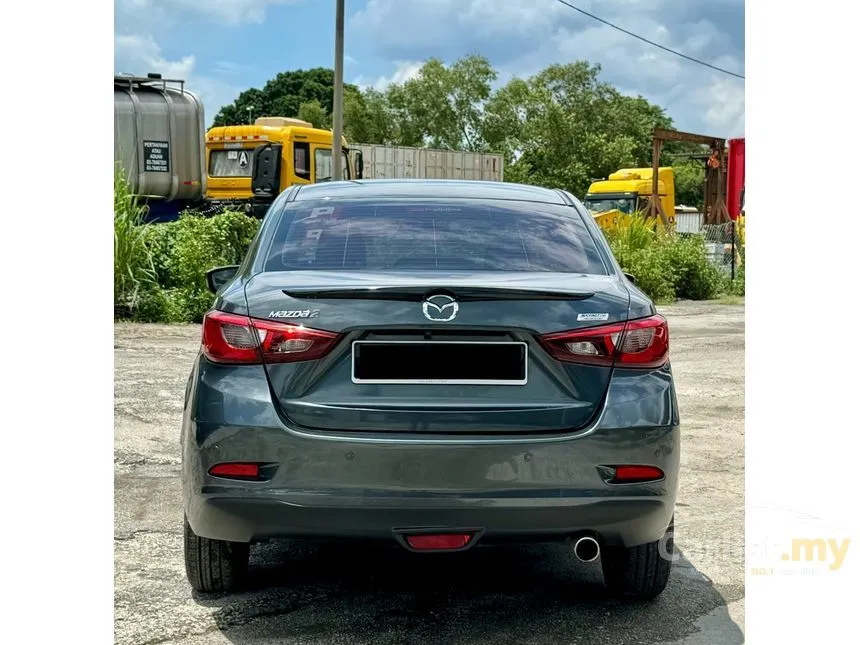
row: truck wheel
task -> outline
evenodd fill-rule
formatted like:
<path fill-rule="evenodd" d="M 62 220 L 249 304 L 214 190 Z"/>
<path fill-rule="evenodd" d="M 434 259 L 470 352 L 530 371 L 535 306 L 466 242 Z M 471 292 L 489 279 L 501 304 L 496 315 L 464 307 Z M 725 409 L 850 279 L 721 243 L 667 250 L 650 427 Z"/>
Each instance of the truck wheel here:
<path fill-rule="evenodd" d="M 661 594 L 667 585 L 671 570 L 672 562 L 671 557 L 674 553 L 674 519 L 661 540 L 629 548 L 621 547 L 607 548 L 601 552 L 601 561 L 606 584 L 613 595 L 630 600 L 650 600 Z"/>
<path fill-rule="evenodd" d="M 184 553 L 187 578 L 193 589 L 200 592 L 228 592 L 236 590 L 245 579 L 248 569 L 250 544 L 230 542 L 199 537 L 193 532 L 186 517 L 184 523 Z"/>

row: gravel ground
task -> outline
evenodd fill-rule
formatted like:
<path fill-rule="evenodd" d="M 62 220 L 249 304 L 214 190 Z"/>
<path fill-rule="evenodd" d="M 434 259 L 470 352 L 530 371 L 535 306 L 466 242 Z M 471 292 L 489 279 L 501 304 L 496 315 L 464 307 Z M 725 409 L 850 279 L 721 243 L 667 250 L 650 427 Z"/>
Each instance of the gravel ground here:
<path fill-rule="evenodd" d="M 743 643 L 744 593 L 744 305 L 687 302 L 660 308 L 670 321 L 673 361 L 683 425 L 681 490 L 676 516 L 676 542 L 681 553 L 666 592 L 653 603 L 629 607 L 606 598 L 598 564 L 580 564 L 560 545 L 493 548 L 448 559 L 413 558 L 409 553 L 273 544 L 252 548 L 252 590 L 227 597 L 193 595 L 185 579 L 182 559 L 179 432 L 184 387 L 199 341 L 199 326 L 115 325 L 115 634 L 117 644 L 252 644 L 285 643 L 331 645 L 343 643 L 403 644 L 530 643 L 624 644 L 628 643 L 725 645 Z"/>

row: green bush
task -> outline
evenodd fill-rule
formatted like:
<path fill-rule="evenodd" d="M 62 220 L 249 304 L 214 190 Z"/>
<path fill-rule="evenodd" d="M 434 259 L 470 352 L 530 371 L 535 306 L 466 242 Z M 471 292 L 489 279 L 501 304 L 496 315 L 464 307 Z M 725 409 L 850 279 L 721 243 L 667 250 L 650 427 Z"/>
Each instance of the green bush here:
<path fill-rule="evenodd" d="M 674 300 L 675 296 L 671 270 L 662 251 L 663 239 L 643 218 L 633 217 L 616 226 L 607 228 L 604 232 L 614 256 L 624 271 L 634 276 L 638 287 L 656 301 L 662 302 Z"/>
<path fill-rule="evenodd" d="M 258 228 L 258 221 L 242 213 L 227 212 L 211 217 L 206 217 L 190 213 L 184 213 L 176 223 L 170 259 L 166 264 L 168 277 L 165 286 L 172 289 L 168 298 L 172 301 L 171 316 L 180 316 L 190 322 L 200 322 L 205 312 L 211 305 L 214 299 L 206 284 L 205 274 L 210 269 L 218 266 L 240 264 Z"/>
<path fill-rule="evenodd" d="M 213 304 L 215 297 L 207 288 L 192 287 L 192 288 L 183 287 L 167 291 L 168 302 L 166 317 L 166 322 L 201 322 L 205 313 Z"/>
<path fill-rule="evenodd" d="M 205 275 L 210 268 L 241 263 L 259 227 L 259 221 L 237 212 L 224 212 L 209 218 L 193 212 L 184 212 L 176 222 L 143 224 L 144 210 L 128 192 L 128 185 L 118 174 L 115 189 L 115 316 L 143 322 L 200 322 L 214 299 L 206 284 Z"/>
<path fill-rule="evenodd" d="M 623 270 L 633 275 L 639 288 L 657 302 L 666 302 L 679 298 L 695 300 L 713 299 L 722 293 L 730 293 L 737 287 L 727 280 L 723 272 L 708 259 L 704 242 L 700 236 L 668 234 L 655 231 L 654 226 L 638 217 L 632 218 L 604 231 L 613 253 Z"/>
<path fill-rule="evenodd" d="M 132 319 L 137 322 L 174 322 L 169 319 L 167 314 L 168 306 L 168 300 L 166 292 L 157 286 L 141 293 L 137 306 L 131 316 Z"/>
<path fill-rule="evenodd" d="M 174 248 L 179 221 L 147 226 L 144 232 L 144 240 L 151 253 L 156 274 L 158 285 L 167 288 L 177 286 L 172 283 L 173 277 L 171 264 L 174 253 Z"/>
<path fill-rule="evenodd" d="M 204 313 L 212 304 L 214 297 L 208 290 L 202 291 L 198 289 L 180 288 L 165 289 L 159 288 L 141 294 L 139 305 L 133 317 L 134 321 L 141 322 L 179 323 L 200 322 Z"/>
<path fill-rule="evenodd" d="M 192 270 L 197 275 L 195 262 L 210 263 L 206 270 L 215 266 L 237 264 L 241 262 L 259 227 L 259 221 L 240 212 L 225 212 L 215 216 L 207 217 L 189 213 L 180 218 L 175 250 L 177 255 L 177 276 L 181 275 L 182 271 Z"/>
<path fill-rule="evenodd" d="M 673 278 L 672 269 L 661 246 L 655 245 L 628 255 L 622 268 L 635 277 L 636 285 L 655 301 L 660 303 L 671 302 L 676 298 L 676 293 L 672 278 Z"/>
<path fill-rule="evenodd" d="M 722 290 L 724 283 L 724 273 L 712 263 L 708 259 L 703 239 L 698 236 L 683 237 L 675 235 L 670 237 L 664 247 L 664 253 L 672 272 L 672 280 L 676 297 L 693 300 L 705 300 L 715 298 Z"/>
<path fill-rule="evenodd" d="M 745 296 L 745 265 L 743 264 L 736 269 L 735 278 L 730 284 L 727 291 L 730 295 Z"/>

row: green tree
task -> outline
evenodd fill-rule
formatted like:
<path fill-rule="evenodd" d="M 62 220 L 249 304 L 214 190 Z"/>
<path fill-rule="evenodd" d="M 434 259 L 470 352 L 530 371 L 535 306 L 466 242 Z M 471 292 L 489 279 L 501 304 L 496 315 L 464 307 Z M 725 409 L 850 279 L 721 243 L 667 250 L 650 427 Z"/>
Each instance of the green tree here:
<path fill-rule="evenodd" d="M 279 73 L 265 84 L 262 89 L 253 88 L 242 92 L 232 104 L 223 107 L 214 118 L 214 126 L 244 124 L 248 122 L 248 107 L 252 108 L 251 113 L 253 117 L 266 116 L 298 117 L 300 108 L 304 104 L 318 102 L 328 116 L 332 113 L 334 75 L 332 69 L 320 68 L 305 70 L 296 70 Z M 344 84 L 344 92 L 359 93 L 358 87 L 350 84 Z"/>
<path fill-rule="evenodd" d="M 527 124 L 534 119 L 542 116 L 541 103 L 527 81 L 519 78 L 514 78 L 494 93 L 485 105 L 483 129 L 485 140 L 490 150 L 504 153 L 509 164 L 515 160 L 518 153 L 523 151 L 523 142 Z"/>
<path fill-rule="evenodd" d="M 606 176 L 619 168 L 650 165 L 652 132 L 654 126 L 671 127 L 671 121 L 662 109 L 641 97 L 624 96 L 612 86 L 599 80 L 600 67 L 583 61 L 550 66 L 527 80 L 513 79 L 491 97 L 484 109 L 484 131 L 488 148 L 503 151 L 509 163 L 508 178 L 535 184 L 564 188 L 581 197 L 593 179 Z"/>
<path fill-rule="evenodd" d="M 426 127 L 422 120 L 422 112 L 419 108 L 417 116 L 415 112 L 415 101 L 403 85 L 393 84 L 387 88 L 383 99 L 385 103 L 387 112 L 391 117 L 393 144 L 405 146 L 424 146 Z"/>
<path fill-rule="evenodd" d="M 704 179 L 705 173 L 703 163 L 693 160 L 678 160 L 672 163 L 675 180 L 675 203 L 702 209 L 704 204 Z"/>
<path fill-rule="evenodd" d="M 399 144 L 396 125 L 392 108 L 384 94 L 371 87 L 362 92 L 345 91 L 343 114 L 345 135 L 348 141 L 372 144 Z"/>
<path fill-rule="evenodd" d="M 248 124 L 249 108 L 251 108 L 250 113 L 254 119 L 264 113 L 263 110 L 264 96 L 262 91 L 256 88 L 252 88 L 241 93 L 234 103 L 223 107 L 215 117 L 213 123 L 215 126 Z"/>
<path fill-rule="evenodd" d="M 498 75 L 486 58 L 472 54 L 447 65 L 435 58 L 426 61 L 415 78 L 392 84 L 383 92 L 344 85 L 344 132 L 349 142 L 438 147 L 445 149 L 500 152 L 506 156 L 506 179 L 512 181 L 564 188 L 581 197 L 593 179 L 603 177 L 620 168 L 650 166 L 653 127 L 671 128 L 672 122 L 663 109 L 640 96 L 627 96 L 599 78 L 600 67 L 584 61 L 549 66 L 528 79 L 515 78 L 493 92 L 492 86 Z M 333 72 L 327 68 L 281 72 L 262 88 L 244 91 L 233 104 L 222 109 L 216 118 L 216 124 L 247 122 L 247 106 L 254 106 L 253 115 L 297 116 L 322 127 L 330 127 L 333 90 Z M 695 184 L 691 168 L 684 167 L 680 172 L 679 200 L 688 200 Z M 673 162 L 684 144 L 666 144 L 663 166 Z"/>
<path fill-rule="evenodd" d="M 417 76 L 402 83 L 390 85 L 386 93 L 397 128 L 397 135 L 403 145 L 419 145 L 423 143 L 436 148 L 478 151 L 487 149 L 483 133 L 483 108 L 491 93 L 491 84 L 498 75 L 486 58 L 471 54 L 446 67 L 439 59 L 429 59 L 420 69 Z"/>
<path fill-rule="evenodd" d="M 331 128 L 331 123 L 330 116 L 322 105 L 318 100 L 315 99 L 301 104 L 298 111 L 298 118 L 308 122 L 317 128 Z"/>

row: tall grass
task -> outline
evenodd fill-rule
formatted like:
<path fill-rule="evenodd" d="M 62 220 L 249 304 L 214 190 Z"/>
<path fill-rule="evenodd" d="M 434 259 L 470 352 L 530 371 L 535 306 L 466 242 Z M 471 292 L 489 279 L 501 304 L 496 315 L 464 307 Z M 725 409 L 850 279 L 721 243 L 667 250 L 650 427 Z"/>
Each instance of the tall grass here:
<path fill-rule="evenodd" d="M 137 197 L 132 194 L 129 183 L 118 166 L 115 170 L 114 193 L 114 291 L 115 316 L 122 318 L 132 316 L 137 307 L 142 293 L 156 284 L 156 274 L 151 253 L 145 242 L 145 235 L 147 226 L 144 222 L 146 207 L 139 204 Z"/>
<path fill-rule="evenodd" d="M 623 217 L 617 225 L 605 227 L 604 232 L 609 242 L 617 261 L 624 267 L 629 264 L 635 256 L 659 241 L 655 227 L 640 216 Z"/>

